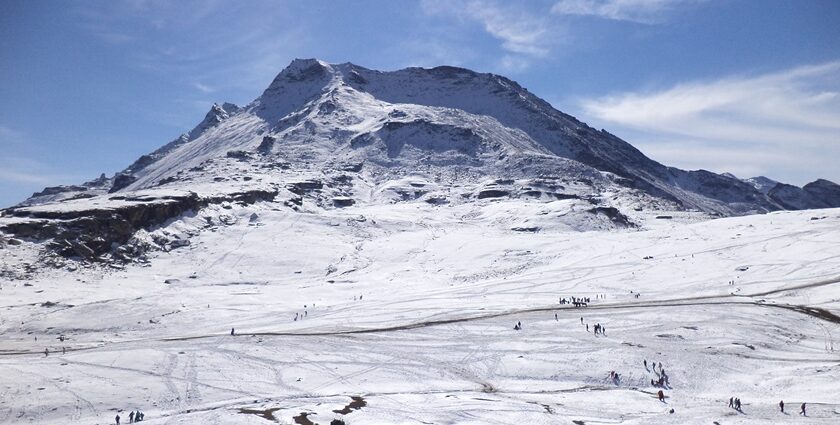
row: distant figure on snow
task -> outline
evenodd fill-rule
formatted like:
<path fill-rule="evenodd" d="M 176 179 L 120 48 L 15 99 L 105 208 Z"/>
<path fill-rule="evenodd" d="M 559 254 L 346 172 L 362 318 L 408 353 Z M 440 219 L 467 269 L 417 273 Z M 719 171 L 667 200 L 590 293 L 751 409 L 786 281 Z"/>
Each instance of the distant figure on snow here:
<path fill-rule="evenodd" d="M 119 425 L 120 423 L 120 417 L 118 413 L 115 417 L 115 421 L 116 425 Z"/>
<path fill-rule="evenodd" d="M 799 414 L 805 416 L 807 416 L 806 411 L 806 403 L 803 402 L 801 405 L 801 410 Z"/>
<path fill-rule="evenodd" d="M 665 398 L 664 393 L 662 390 L 659 390 L 657 394 L 658 394 L 658 399 L 662 402 L 664 402 Z"/>
<path fill-rule="evenodd" d="M 779 402 L 780 412 L 783 413 L 784 413 L 784 404 L 783 400 Z"/>
<path fill-rule="evenodd" d="M 231 336 L 235 336 L 235 330 L 236 329 L 232 328 L 230 334 Z"/>
<path fill-rule="evenodd" d="M 131 411 L 129 415 L 129 423 L 133 423 L 134 422 L 134 418 L 135 414 L 134 411 Z"/>

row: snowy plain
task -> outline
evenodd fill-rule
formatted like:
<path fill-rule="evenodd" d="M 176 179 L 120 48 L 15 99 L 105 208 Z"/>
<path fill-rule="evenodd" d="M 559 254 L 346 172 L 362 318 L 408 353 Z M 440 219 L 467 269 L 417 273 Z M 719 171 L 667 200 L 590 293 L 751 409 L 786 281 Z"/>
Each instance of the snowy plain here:
<path fill-rule="evenodd" d="M 0 423 L 112 423 L 118 412 L 127 423 L 130 410 L 141 409 L 149 424 L 236 423 L 326 423 L 338 418 L 349 424 L 675 423 L 688 424 L 840 423 L 840 248 L 840 209 L 773 213 L 711 220 L 701 213 L 674 212 L 671 219 L 656 219 L 652 213 L 634 213 L 640 228 L 615 231 L 581 231 L 563 223 L 563 215 L 574 214 L 575 201 L 534 202 L 495 199 L 441 206 L 424 203 L 367 204 L 317 212 L 296 212 L 268 203 L 210 207 L 198 215 L 185 215 L 159 231 L 176 232 L 202 228 L 189 246 L 156 254 L 148 265 L 43 271 L 30 281 L 0 281 Z M 642 362 L 663 364 L 671 382 L 661 403 L 649 381 L 659 376 Z M 13 265 L 38 247 L 26 241 L 17 249 L 0 249 L 0 262 Z M 234 215 L 235 224 L 207 226 L 206 214 Z M 590 297 L 587 308 L 558 304 L 559 297 Z M 742 413 L 726 406 L 732 396 L 742 398 Z M 510 230 L 540 220 L 536 233 Z M 797 415 L 801 402 L 808 402 L 808 418 Z M 591 332 L 597 322 L 607 328 L 604 336 Z M 778 400 L 786 401 L 788 414 L 778 412 Z M 620 381 L 609 380 L 610 371 L 618 372 Z"/>

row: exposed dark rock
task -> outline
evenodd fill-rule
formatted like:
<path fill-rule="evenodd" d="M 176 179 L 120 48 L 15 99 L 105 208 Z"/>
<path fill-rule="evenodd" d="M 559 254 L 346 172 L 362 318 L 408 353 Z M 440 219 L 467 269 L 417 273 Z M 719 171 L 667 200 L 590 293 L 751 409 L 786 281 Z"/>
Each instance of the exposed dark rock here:
<path fill-rule="evenodd" d="M 534 233 L 540 230 L 541 229 L 537 226 L 530 226 L 524 227 L 518 226 L 520 227 L 515 227 L 511 228 L 512 231 L 523 232 L 529 232 Z"/>
<path fill-rule="evenodd" d="M 247 160 L 251 158 L 251 154 L 247 152 L 242 150 L 231 150 L 226 153 L 227 158 L 232 158 L 240 160 Z"/>
<path fill-rule="evenodd" d="M 304 180 L 306 181 L 294 182 L 287 184 L 287 189 L 293 193 L 298 194 L 302 194 L 314 190 L 318 190 L 323 188 L 323 183 L 319 180 Z"/>
<path fill-rule="evenodd" d="M 358 172 L 362 170 L 363 166 L 363 162 L 359 162 L 355 163 L 344 164 L 339 168 L 343 171 L 352 172 Z"/>
<path fill-rule="evenodd" d="M 477 199 L 492 198 L 496 198 L 509 196 L 510 192 L 506 190 L 498 189 L 485 189 L 480 191 L 477 195 Z"/>
<path fill-rule="evenodd" d="M 277 140 L 275 136 L 266 135 L 268 136 L 264 136 L 260 144 L 257 148 L 257 152 L 263 155 L 267 155 L 271 153 Z"/>
<path fill-rule="evenodd" d="M 48 187 L 44 188 L 41 192 L 37 192 L 33 193 L 32 197 L 52 195 L 69 192 L 85 191 L 89 188 L 84 186 L 70 185 L 66 186 L 60 186 Z"/>
<path fill-rule="evenodd" d="M 553 195 L 556 199 L 560 200 L 573 199 L 580 199 L 580 196 L 573 194 L 557 193 L 553 193 Z"/>
<path fill-rule="evenodd" d="M 588 210 L 590 212 L 594 214 L 603 214 L 607 216 L 612 221 L 617 224 L 628 227 L 636 226 L 629 218 L 620 212 L 617 208 L 613 207 L 595 207 Z"/>
<path fill-rule="evenodd" d="M 343 207 L 352 206 L 355 202 L 352 198 L 344 197 L 334 197 L 332 201 L 335 206 L 339 207 Z"/>
<path fill-rule="evenodd" d="M 113 193 L 122 189 L 134 183 L 138 179 L 133 175 L 124 173 L 120 173 L 115 176 L 111 189 L 110 188 L 109 193 Z"/>
<path fill-rule="evenodd" d="M 234 202 L 250 204 L 260 201 L 272 201 L 278 192 L 259 189 L 244 192 L 211 197 L 201 197 L 194 193 L 156 198 L 142 197 L 113 197 L 124 202 L 106 207 L 74 210 L 43 210 L 36 208 L 18 208 L 6 210 L 7 214 L 32 220 L 10 222 L 0 230 L 19 237 L 53 241 L 47 246 L 64 256 L 77 256 L 88 260 L 110 251 L 113 244 L 118 246 L 126 244 L 138 229 L 149 229 L 181 215 L 188 211 L 197 211 L 211 204 L 226 202 Z M 169 246 L 186 246 L 190 241 L 184 240 L 180 242 L 169 242 Z M 133 249 L 119 253 L 138 255 L 143 247 L 137 247 L 140 251 Z"/>
<path fill-rule="evenodd" d="M 425 202 L 431 204 L 435 205 L 439 205 L 448 204 L 449 203 L 448 199 L 444 196 L 440 195 L 434 195 L 436 196 L 431 196 L 426 199 Z"/>

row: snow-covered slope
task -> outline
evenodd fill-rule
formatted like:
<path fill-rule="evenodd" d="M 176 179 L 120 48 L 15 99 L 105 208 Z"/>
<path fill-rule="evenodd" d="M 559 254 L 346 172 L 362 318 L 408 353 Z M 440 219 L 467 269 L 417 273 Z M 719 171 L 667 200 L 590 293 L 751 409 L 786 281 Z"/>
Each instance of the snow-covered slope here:
<path fill-rule="evenodd" d="M 581 231 L 610 221 L 579 208 L 576 199 L 551 201 L 485 198 L 472 203 L 437 205 L 424 202 L 362 204 L 308 213 L 278 207 L 274 202 L 217 204 L 137 236 L 141 239 L 175 238 L 192 242 L 170 252 L 153 252 L 146 263 L 116 268 L 70 263 L 61 268 L 27 272 L 25 265 L 40 246 L 26 241 L 0 250 L 0 266 L 31 274 L 2 280 L 0 303 L 0 423 L 111 423 L 115 415 L 141 409 L 149 424 L 270 423 L 329 423 L 338 419 L 347 424 L 612 423 L 648 424 L 781 423 L 835 424 L 840 418 L 838 336 L 840 332 L 840 210 L 785 212 L 696 222 L 696 215 L 674 212 L 668 220 L 651 215 L 635 217 L 648 230 L 627 232 Z M 557 302 L 574 296 L 590 299 L 586 309 Z M 732 396 L 742 399 L 742 413 L 725 406 Z M 808 419 L 795 416 L 801 402 L 808 403 Z M 778 400 L 785 400 L 790 416 L 777 412 Z M 650 384 L 664 374 L 669 378 L 663 388 Z M 399 187 L 427 184 L 411 177 Z M 604 335 L 593 335 L 595 323 L 606 327 Z M 654 396 L 661 388 L 667 398 L 662 403 Z"/>
<path fill-rule="evenodd" d="M 261 96 L 248 105 L 216 104 L 196 128 L 135 162 L 118 175 L 75 186 L 51 188 L 0 214 L 0 423 L 113 423 L 114 416 L 140 408 L 149 423 L 325 423 L 366 424 L 399 423 L 772 423 L 797 419 L 777 412 L 779 398 L 792 409 L 807 401 L 810 415 L 799 423 L 831 424 L 840 420 L 840 371 L 834 342 L 840 328 L 840 209 L 781 212 L 710 220 L 714 216 L 840 205 L 838 186 L 823 180 L 801 187 L 662 166 L 608 132 L 595 130 L 557 110 L 505 77 L 448 67 L 379 72 L 352 65 L 298 59 L 280 73 Z M 585 309 L 557 301 L 572 297 L 587 298 Z M 744 402 L 741 413 L 725 406 L 733 395 Z M 606 327 L 604 334 L 593 335 L 595 323 Z M 665 401 L 653 397 L 662 388 Z"/>

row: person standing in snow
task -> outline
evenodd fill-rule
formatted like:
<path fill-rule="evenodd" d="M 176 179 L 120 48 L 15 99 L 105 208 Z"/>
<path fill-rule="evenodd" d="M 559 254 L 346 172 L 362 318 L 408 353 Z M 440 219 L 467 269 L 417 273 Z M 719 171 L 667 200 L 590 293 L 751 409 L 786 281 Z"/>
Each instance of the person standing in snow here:
<path fill-rule="evenodd" d="M 801 405 L 801 410 L 799 414 L 807 417 L 806 410 L 806 403 L 803 402 Z"/>
<path fill-rule="evenodd" d="M 118 413 L 115 417 L 115 421 L 116 425 L 119 425 L 120 423 L 120 417 Z"/>
<path fill-rule="evenodd" d="M 230 336 L 231 334 L 231 336 L 235 336 L 235 329 L 233 328 L 231 328 Z"/>
<path fill-rule="evenodd" d="M 131 411 L 129 415 L 129 422 L 130 424 L 134 422 L 134 418 L 135 414 L 134 411 Z"/>
<path fill-rule="evenodd" d="M 784 404 L 783 400 L 779 402 L 780 412 L 783 413 L 784 413 Z"/>
<path fill-rule="evenodd" d="M 664 402 L 665 396 L 664 397 L 664 392 L 661 390 L 659 390 L 658 393 L 658 397 L 661 402 Z"/>
<path fill-rule="evenodd" d="M 733 408 L 734 408 L 734 397 L 730 397 L 728 407 Z"/>

